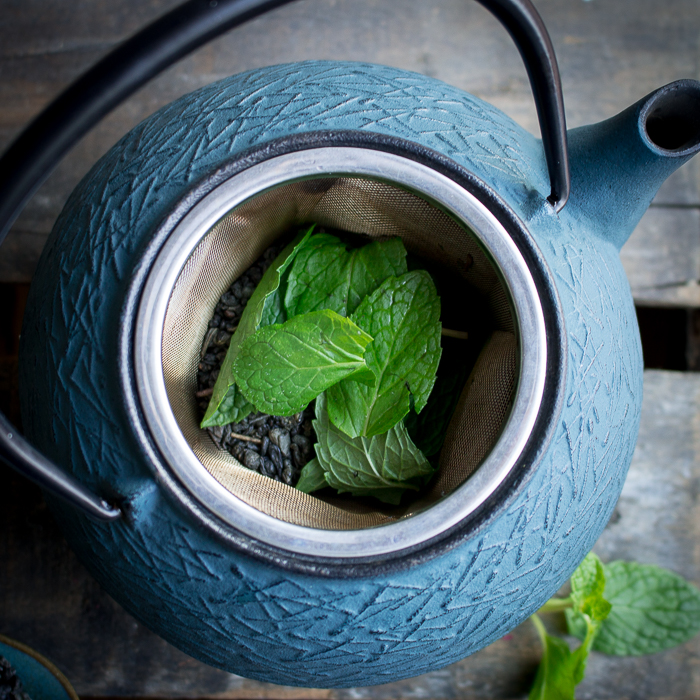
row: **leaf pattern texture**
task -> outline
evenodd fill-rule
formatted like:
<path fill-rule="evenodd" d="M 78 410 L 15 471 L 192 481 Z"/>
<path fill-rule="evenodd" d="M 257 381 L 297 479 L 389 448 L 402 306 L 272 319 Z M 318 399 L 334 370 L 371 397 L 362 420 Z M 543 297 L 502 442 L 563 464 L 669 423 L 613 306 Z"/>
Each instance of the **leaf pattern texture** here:
<path fill-rule="evenodd" d="M 328 416 L 326 395 L 322 394 L 316 401 L 316 418 L 314 426 L 318 439 L 315 449 L 319 463 L 324 471 L 327 484 L 341 493 L 348 492 L 355 496 L 372 496 L 384 502 L 397 505 L 406 490 L 418 491 L 435 471 L 422 453 L 413 443 L 401 422 L 383 434 L 369 438 L 365 437 L 351 438 L 331 423 Z"/>
<path fill-rule="evenodd" d="M 350 320 L 330 310 L 322 310 L 294 317 L 285 323 L 261 328 L 241 344 L 233 368 L 234 378 L 241 391 L 259 410 L 274 415 L 285 416 L 297 413 L 328 387 L 355 373 L 365 376 L 369 374 L 364 361 L 364 351 L 373 338 Z"/>
<path fill-rule="evenodd" d="M 423 410 L 435 382 L 435 374 L 441 357 L 440 336 L 440 303 L 434 283 L 426 271 L 416 270 L 397 277 L 389 277 L 370 295 L 365 298 L 351 318 L 375 339 L 367 346 L 365 361 L 377 379 L 372 387 L 349 378 L 328 390 L 328 409 L 331 422 L 352 437 L 379 435 L 398 423 L 409 411 L 412 394 L 416 412 Z"/>
<path fill-rule="evenodd" d="M 348 316 L 354 312 L 366 296 L 374 291 L 389 276 L 407 273 L 406 251 L 400 238 L 372 242 L 348 252 L 346 245 L 333 235 L 322 233 L 314 236 L 297 256 L 290 270 L 284 302 L 289 317 L 322 309 L 331 309 L 343 316 Z"/>

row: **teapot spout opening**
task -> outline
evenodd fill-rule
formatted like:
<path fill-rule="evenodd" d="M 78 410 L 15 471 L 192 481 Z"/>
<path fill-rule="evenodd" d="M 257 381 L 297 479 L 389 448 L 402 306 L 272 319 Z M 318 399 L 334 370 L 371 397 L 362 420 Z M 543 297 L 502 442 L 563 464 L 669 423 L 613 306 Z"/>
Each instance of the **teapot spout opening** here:
<path fill-rule="evenodd" d="M 649 97 L 640 114 L 640 125 L 642 132 L 649 142 L 650 147 L 657 150 L 660 155 L 671 157 L 691 156 L 700 150 L 700 82 L 692 80 L 682 80 L 663 87 Z"/>
<path fill-rule="evenodd" d="M 662 184 L 672 173 L 700 150 L 700 82 L 686 78 L 664 86 L 617 115 L 600 123 L 571 130 L 569 136 L 572 181 L 571 194 L 567 210 L 593 234 L 612 243 L 619 249 L 629 237 Z"/>

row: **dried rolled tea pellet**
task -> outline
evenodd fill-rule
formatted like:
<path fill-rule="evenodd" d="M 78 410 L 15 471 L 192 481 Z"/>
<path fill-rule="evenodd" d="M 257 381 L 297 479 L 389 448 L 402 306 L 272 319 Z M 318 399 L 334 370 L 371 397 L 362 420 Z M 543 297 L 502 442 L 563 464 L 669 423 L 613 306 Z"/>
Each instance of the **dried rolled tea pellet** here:
<path fill-rule="evenodd" d="M 0 700 L 31 700 L 30 696 L 24 691 L 22 684 L 15 670 L 6 658 L 0 655 Z"/>
<path fill-rule="evenodd" d="M 259 469 L 261 462 L 261 458 L 259 454 L 250 449 L 246 449 L 244 453 L 243 462 L 246 467 L 255 471 Z"/>

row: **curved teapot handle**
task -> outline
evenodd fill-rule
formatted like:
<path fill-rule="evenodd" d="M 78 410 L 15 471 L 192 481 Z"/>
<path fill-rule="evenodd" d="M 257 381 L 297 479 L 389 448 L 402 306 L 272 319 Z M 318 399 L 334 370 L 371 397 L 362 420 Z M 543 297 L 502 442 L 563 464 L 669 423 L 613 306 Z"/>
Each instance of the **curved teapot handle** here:
<path fill-rule="evenodd" d="M 70 148 L 105 115 L 149 80 L 179 59 L 228 30 L 292 0 L 189 0 L 139 32 L 116 48 L 70 86 L 42 111 L 9 147 L 0 160 L 0 244 L 26 203 Z M 528 72 L 538 113 L 552 190 L 548 201 L 560 211 L 569 195 L 569 171 L 565 122 L 560 80 L 552 44 L 540 17 L 530 0 L 478 0 L 504 24 L 518 47 Z M 121 517 L 120 509 L 105 502 L 45 458 L 13 428 L 0 412 L 0 458 L 32 480 L 97 519 L 111 520 Z"/>
<path fill-rule="evenodd" d="M 548 199 L 558 213 L 565 205 L 570 195 L 570 173 L 565 115 L 561 82 L 555 54 L 549 35 L 540 16 L 530 0 L 476 0 L 495 15 L 508 31 L 519 50 L 527 71 L 536 106 L 550 180 L 551 192 Z"/>

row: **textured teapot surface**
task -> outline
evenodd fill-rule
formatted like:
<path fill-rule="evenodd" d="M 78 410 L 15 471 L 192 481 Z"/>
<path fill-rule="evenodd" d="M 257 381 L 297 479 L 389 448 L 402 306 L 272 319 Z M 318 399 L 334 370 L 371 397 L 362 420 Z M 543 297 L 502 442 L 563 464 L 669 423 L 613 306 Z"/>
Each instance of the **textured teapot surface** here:
<path fill-rule="evenodd" d="M 208 86 L 163 108 L 128 134 L 91 170 L 67 203 L 43 255 L 31 293 L 31 314 L 23 331 L 22 385 L 32 387 L 33 398 L 23 402 L 23 424 L 36 445 L 88 485 L 120 495 L 129 516 L 115 523 L 97 524 L 55 501 L 53 507 L 71 544 L 104 588 L 135 616 L 184 651 L 211 664 L 252 678 L 302 686 L 331 687 L 377 684 L 416 675 L 456 661 L 494 641 L 534 612 L 556 591 L 600 535 L 619 496 L 637 436 L 642 392 L 642 357 L 631 294 L 618 257 L 618 241 L 574 200 L 559 216 L 545 200 L 549 181 L 540 142 L 491 106 L 448 85 L 420 75 L 368 64 L 311 62 L 257 70 Z M 458 545 L 423 564 L 378 572 L 366 578 L 337 578 L 306 574 L 245 555 L 173 502 L 154 481 L 127 407 L 114 404 L 123 388 L 117 367 L 103 358 L 128 351 L 115 321 L 153 231 L 205 176 L 255 148 L 298 134 L 349 130 L 404 139 L 453 161 L 482 180 L 522 218 L 546 260 L 564 312 L 567 340 L 565 401 L 550 444 L 530 478 L 500 515 L 486 520 Z"/>

